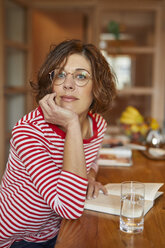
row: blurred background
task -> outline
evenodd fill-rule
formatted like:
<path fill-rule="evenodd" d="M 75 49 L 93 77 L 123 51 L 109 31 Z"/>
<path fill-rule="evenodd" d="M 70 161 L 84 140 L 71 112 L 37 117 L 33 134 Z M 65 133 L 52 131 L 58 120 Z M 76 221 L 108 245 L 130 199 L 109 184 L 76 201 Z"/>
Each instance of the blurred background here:
<path fill-rule="evenodd" d="M 30 80 L 35 81 L 37 73 L 45 58 L 52 44 L 56 44 L 65 39 L 77 38 L 87 42 L 92 42 L 100 49 L 115 72 L 118 79 L 118 95 L 115 101 L 111 114 L 108 119 L 109 126 L 117 126 L 121 114 L 129 104 L 137 108 L 143 116 L 154 117 L 159 123 L 162 128 L 165 121 L 165 70 L 164 66 L 165 48 L 165 0 L 159 0 L 87 0 L 0 0 L 0 178 L 4 170 L 8 155 L 12 126 L 24 115 L 36 107 L 36 104 L 29 85 Z"/>

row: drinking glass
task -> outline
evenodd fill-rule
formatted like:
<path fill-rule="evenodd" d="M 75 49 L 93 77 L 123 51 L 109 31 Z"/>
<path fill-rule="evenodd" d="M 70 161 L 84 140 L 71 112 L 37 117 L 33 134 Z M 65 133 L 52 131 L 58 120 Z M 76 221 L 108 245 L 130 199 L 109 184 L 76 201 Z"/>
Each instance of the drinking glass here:
<path fill-rule="evenodd" d="M 120 217 L 120 230 L 125 232 L 128 233 L 138 233 L 143 231 L 144 225 L 144 206 L 145 188 L 144 184 L 139 182 L 132 181 L 129 181 L 121 183 L 121 196 Z"/>

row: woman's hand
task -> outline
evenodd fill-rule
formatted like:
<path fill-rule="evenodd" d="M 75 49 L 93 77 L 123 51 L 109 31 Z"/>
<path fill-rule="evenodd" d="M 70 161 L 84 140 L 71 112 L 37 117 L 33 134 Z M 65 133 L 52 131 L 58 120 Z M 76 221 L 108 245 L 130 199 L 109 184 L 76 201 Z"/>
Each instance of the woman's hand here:
<path fill-rule="evenodd" d="M 76 120 L 78 120 L 78 118 L 77 114 L 67 109 L 61 107 L 57 105 L 55 101 L 56 95 L 56 93 L 50 93 L 52 94 L 48 94 L 42 98 L 39 102 L 40 105 L 44 115 L 45 120 L 49 123 L 50 123 L 62 126 L 63 127 L 66 129 L 68 128 L 69 124 Z"/>
<path fill-rule="evenodd" d="M 86 195 L 87 199 L 96 198 L 98 197 L 100 189 L 102 192 L 103 190 L 103 193 L 107 195 L 108 193 L 106 188 L 101 183 L 96 181 L 95 178 L 96 177 L 94 177 L 89 174 L 88 175 L 88 182 L 87 197 Z"/>

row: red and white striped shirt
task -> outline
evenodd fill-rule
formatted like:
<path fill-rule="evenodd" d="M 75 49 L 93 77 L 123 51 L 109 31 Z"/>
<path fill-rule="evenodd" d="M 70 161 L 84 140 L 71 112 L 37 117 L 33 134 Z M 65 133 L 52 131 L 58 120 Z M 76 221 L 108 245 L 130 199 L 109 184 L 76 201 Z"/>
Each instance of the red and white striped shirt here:
<path fill-rule="evenodd" d="M 39 107 L 22 118 L 14 127 L 12 133 L 10 153 L 5 173 L 2 180 L 0 191 L 0 247 L 6 248 L 10 247 L 13 242 L 23 239 L 30 242 L 43 242 L 54 237 L 59 232 L 60 223 L 62 218 L 73 219 L 79 218 L 83 212 L 87 186 L 87 180 L 77 175 L 62 169 L 65 133 L 55 125 L 45 122 L 41 108 Z M 93 122 L 93 136 L 89 139 L 83 140 L 87 171 L 89 171 L 97 157 L 98 151 L 103 138 L 106 127 L 106 122 L 99 114 L 89 114 Z"/>

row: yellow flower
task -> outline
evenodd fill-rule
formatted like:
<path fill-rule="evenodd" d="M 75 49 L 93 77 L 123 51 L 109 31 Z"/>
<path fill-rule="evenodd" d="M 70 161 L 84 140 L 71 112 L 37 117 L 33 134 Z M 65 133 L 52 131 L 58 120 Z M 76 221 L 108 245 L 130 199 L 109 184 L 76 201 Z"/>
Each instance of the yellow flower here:
<path fill-rule="evenodd" d="M 139 132 L 139 126 L 135 124 L 131 125 L 131 128 L 130 128 L 133 133 Z"/>
<path fill-rule="evenodd" d="M 148 133 L 149 128 L 147 124 L 145 123 L 144 123 L 140 125 L 139 130 L 142 135 L 146 135 L 147 131 Z"/>
<path fill-rule="evenodd" d="M 150 126 L 152 130 L 156 130 L 159 129 L 159 125 L 156 119 L 152 118 L 151 119 Z"/>

